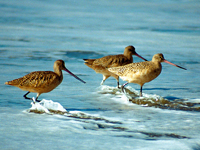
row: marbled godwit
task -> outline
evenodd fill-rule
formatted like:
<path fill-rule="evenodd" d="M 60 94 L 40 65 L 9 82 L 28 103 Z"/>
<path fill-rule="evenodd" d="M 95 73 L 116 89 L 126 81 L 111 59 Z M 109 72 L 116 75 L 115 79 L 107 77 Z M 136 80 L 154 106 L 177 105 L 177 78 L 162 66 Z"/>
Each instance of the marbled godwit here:
<path fill-rule="evenodd" d="M 111 76 L 113 76 L 117 81 L 118 87 L 119 89 L 119 76 L 108 71 L 108 68 L 122 66 L 133 62 L 132 54 L 133 55 L 135 55 L 146 61 L 148 61 L 142 57 L 135 52 L 135 48 L 132 46 L 127 46 L 124 51 L 124 54 L 114 55 L 105 56 L 101 58 L 95 59 L 84 59 L 86 65 L 91 68 L 97 73 L 103 74 L 103 79 L 101 83 L 101 86 L 105 81 L 105 80 Z"/>
<path fill-rule="evenodd" d="M 65 64 L 63 60 L 56 60 L 53 67 L 54 68 L 54 72 L 50 71 L 38 71 L 32 72 L 20 78 L 12 80 L 12 81 L 5 82 L 5 84 L 15 86 L 21 89 L 21 90 L 28 91 L 24 96 L 25 99 L 29 99 L 32 100 L 32 98 L 28 98 L 27 96 L 30 92 L 37 93 L 36 101 L 39 102 L 41 101 L 37 100 L 39 96 L 43 93 L 47 93 L 53 90 L 54 89 L 62 82 L 63 78 L 62 70 L 66 71 L 67 72 L 74 77 L 84 83 L 86 83 L 86 82 L 79 78 L 68 70 L 65 66 Z"/>
<path fill-rule="evenodd" d="M 186 69 L 180 66 L 174 64 L 164 59 L 164 58 L 163 54 L 159 53 L 160 54 L 155 54 L 152 59 L 152 61 L 141 62 L 137 63 L 132 63 L 124 66 L 109 68 L 108 70 L 113 73 L 117 74 L 121 79 L 127 81 L 122 87 L 122 92 L 124 87 L 124 86 L 128 84 L 129 83 L 135 83 L 140 85 L 141 86 L 140 91 L 140 96 L 142 96 L 142 88 L 144 84 L 151 81 L 157 77 L 158 77 L 161 72 L 162 68 L 161 62 L 164 62 L 180 68 L 186 70 Z"/>

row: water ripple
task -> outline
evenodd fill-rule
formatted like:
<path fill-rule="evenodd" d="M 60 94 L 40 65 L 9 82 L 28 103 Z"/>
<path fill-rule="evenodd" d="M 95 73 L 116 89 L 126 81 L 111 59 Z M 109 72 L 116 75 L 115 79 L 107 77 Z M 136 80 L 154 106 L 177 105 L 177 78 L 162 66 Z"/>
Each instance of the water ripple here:
<path fill-rule="evenodd" d="M 194 103 L 190 102 L 186 99 L 180 99 L 176 97 L 164 97 L 166 98 L 157 95 L 153 95 L 143 94 L 145 96 L 141 97 L 137 97 L 139 96 L 138 93 L 137 93 L 126 88 L 126 95 L 130 102 L 134 103 L 135 104 L 147 107 L 152 107 L 164 109 L 182 110 L 185 111 L 200 111 L 200 102 L 196 102 Z"/>
<path fill-rule="evenodd" d="M 66 51 L 66 54 L 65 55 L 70 58 L 87 59 L 91 59 L 103 57 L 104 55 L 101 54 L 93 51 L 85 51 L 77 50 L 75 51 Z"/>
<path fill-rule="evenodd" d="M 129 102 L 146 107 L 153 107 L 157 108 L 173 110 L 192 111 L 200 111 L 200 101 L 194 101 L 196 102 L 189 101 L 186 99 L 181 99 L 177 97 L 170 96 L 164 97 L 162 97 L 158 95 L 152 95 L 143 93 L 143 97 L 139 97 L 139 95 L 138 91 L 137 91 L 129 86 L 128 85 L 125 89 L 124 87 L 125 93 L 125 94 L 119 89 L 117 87 L 101 86 L 101 87 L 98 91 L 98 93 L 103 94 L 108 94 L 115 95 L 117 98 L 120 94 L 123 98 L 123 94 L 127 98 Z M 170 90 L 168 89 L 163 89 L 166 90 Z"/>

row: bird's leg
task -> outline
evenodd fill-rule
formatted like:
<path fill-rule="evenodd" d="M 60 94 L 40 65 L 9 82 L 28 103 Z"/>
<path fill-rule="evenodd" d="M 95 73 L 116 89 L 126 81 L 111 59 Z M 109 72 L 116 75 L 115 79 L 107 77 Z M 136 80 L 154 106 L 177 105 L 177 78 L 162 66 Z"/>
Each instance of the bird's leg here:
<path fill-rule="evenodd" d="M 40 102 L 42 101 L 37 99 L 39 98 L 37 96 L 35 100 L 36 102 Z"/>
<path fill-rule="evenodd" d="M 140 97 L 142 97 L 142 85 L 140 88 Z"/>
<path fill-rule="evenodd" d="M 125 93 L 124 90 L 124 85 L 125 87 L 128 83 L 128 82 L 122 85 L 122 92 Z"/>
<path fill-rule="evenodd" d="M 35 100 L 36 102 L 40 102 L 42 100 L 38 100 L 38 98 L 40 94 L 38 92 Z"/>
<path fill-rule="evenodd" d="M 118 76 L 114 74 L 111 75 L 117 80 L 117 88 L 120 89 L 119 82 L 119 76 Z"/>
<path fill-rule="evenodd" d="M 117 82 L 118 89 L 120 89 L 119 84 L 119 77 L 118 75 Z"/>
<path fill-rule="evenodd" d="M 27 95 L 31 92 L 27 92 L 23 97 L 26 99 L 33 100 L 32 98 L 27 97 Z M 37 96 L 35 100 L 35 101 L 40 102 L 40 100 L 37 100 L 40 94 L 37 94 Z"/>
<path fill-rule="evenodd" d="M 117 81 L 118 89 L 120 89 L 119 85 L 119 81 Z"/>
<path fill-rule="evenodd" d="M 28 91 L 23 97 L 26 99 L 32 100 L 32 98 L 28 98 L 27 95 L 31 92 Z"/>
<path fill-rule="evenodd" d="M 106 81 L 105 80 L 101 80 L 103 81 L 99 84 L 102 85 L 104 85 L 102 84 Z"/>
<path fill-rule="evenodd" d="M 103 85 L 106 79 L 110 77 L 110 75 L 103 75 L 103 79 L 100 85 Z"/>

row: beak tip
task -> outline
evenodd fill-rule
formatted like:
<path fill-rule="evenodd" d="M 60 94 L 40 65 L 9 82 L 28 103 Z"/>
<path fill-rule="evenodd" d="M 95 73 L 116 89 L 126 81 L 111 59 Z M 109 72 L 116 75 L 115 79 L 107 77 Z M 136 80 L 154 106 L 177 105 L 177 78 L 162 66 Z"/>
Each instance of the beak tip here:
<path fill-rule="evenodd" d="M 187 70 L 186 68 L 180 66 L 176 66 L 182 69 Z"/>

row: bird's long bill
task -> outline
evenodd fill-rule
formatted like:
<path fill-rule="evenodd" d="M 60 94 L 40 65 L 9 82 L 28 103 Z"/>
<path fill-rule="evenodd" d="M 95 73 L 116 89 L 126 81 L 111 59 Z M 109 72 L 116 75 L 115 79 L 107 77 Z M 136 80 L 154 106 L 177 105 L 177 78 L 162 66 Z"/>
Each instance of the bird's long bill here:
<path fill-rule="evenodd" d="M 187 69 L 177 65 L 170 62 L 166 60 L 164 60 L 164 62 L 172 65 L 178 67 L 182 69 L 187 70 Z"/>
<path fill-rule="evenodd" d="M 135 53 L 136 56 L 146 61 L 149 61 L 147 60 L 141 56 L 139 54 Z"/>
<path fill-rule="evenodd" d="M 64 70 L 74 77 L 80 81 L 84 83 L 87 83 L 75 75 L 67 69 L 65 68 Z"/>

